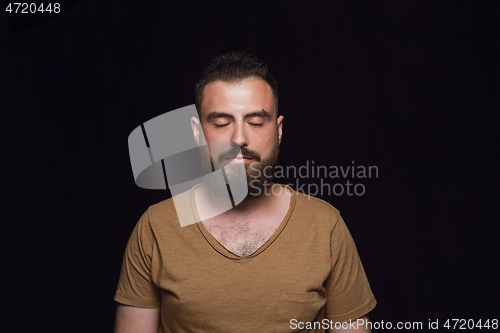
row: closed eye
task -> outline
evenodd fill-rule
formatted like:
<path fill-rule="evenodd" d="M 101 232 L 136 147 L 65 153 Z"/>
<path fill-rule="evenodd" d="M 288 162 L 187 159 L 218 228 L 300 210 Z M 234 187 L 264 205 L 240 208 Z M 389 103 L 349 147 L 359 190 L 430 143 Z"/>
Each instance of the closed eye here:
<path fill-rule="evenodd" d="M 255 126 L 263 126 L 263 123 L 249 123 L 250 125 Z"/>
<path fill-rule="evenodd" d="M 215 124 L 216 129 L 217 128 L 221 128 L 226 126 L 230 124 L 228 123 L 224 124 Z"/>

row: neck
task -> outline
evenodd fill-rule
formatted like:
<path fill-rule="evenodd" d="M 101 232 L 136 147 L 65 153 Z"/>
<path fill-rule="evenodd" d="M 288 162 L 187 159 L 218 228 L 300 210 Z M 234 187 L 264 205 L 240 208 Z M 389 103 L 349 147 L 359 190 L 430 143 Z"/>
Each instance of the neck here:
<path fill-rule="evenodd" d="M 215 196 L 208 191 L 206 187 L 202 186 L 196 189 L 195 194 L 196 205 L 198 210 L 199 215 L 202 221 L 208 218 L 221 215 L 222 216 L 227 216 L 247 214 L 262 210 L 269 206 L 280 194 L 281 190 L 277 195 L 270 190 L 275 183 L 270 183 L 269 190 L 265 191 L 258 197 L 246 199 L 234 207 L 231 208 L 227 206 L 227 199 Z"/>

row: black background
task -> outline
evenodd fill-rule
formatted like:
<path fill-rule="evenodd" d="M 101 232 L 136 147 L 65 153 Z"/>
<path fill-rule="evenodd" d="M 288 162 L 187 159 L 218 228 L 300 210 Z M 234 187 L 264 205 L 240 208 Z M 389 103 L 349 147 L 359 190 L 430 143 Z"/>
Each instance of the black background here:
<path fill-rule="evenodd" d="M 370 316 L 373 321 L 422 321 L 460 318 L 479 320 L 498 318 L 498 216 L 495 210 L 500 182 L 500 159 L 498 142 L 500 81 L 500 3 L 496 1 L 338 1 L 334 2 L 270 1 L 260 5 L 250 1 L 189 3 L 169 1 L 88 1 L 82 1 L 63 15 L 44 24 L 14 32 L 4 11 L 0 16 L 0 104 L 2 115 L 2 220 L 4 240 L 2 244 L 2 301 L 13 313 L 7 317 L 16 325 L 12 332 L 111 332 L 114 321 L 114 296 L 124 248 L 135 223 L 148 206 L 171 196 L 168 191 L 141 190 L 134 184 L 126 141 L 131 130 L 157 115 L 194 103 L 194 83 L 203 65 L 212 55 L 231 50 L 244 50 L 264 59 L 270 66 L 280 88 L 280 111 L 285 117 L 279 164 L 301 166 L 308 160 L 318 165 L 377 165 L 379 177 L 360 181 L 367 187 L 364 196 L 321 196 L 340 210 L 353 235 L 378 304 Z"/>

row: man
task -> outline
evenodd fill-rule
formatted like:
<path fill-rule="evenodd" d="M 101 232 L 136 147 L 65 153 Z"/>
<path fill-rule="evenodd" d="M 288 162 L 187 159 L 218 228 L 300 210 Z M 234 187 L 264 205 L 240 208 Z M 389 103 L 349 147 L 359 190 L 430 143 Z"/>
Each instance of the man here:
<path fill-rule="evenodd" d="M 272 183 L 271 169 L 276 163 L 282 137 L 283 115 L 278 116 L 278 99 L 277 86 L 266 65 L 246 53 L 230 53 L 215 58 L 203 73 L 196 87 L 196 104 L 200 120 L 193 118 L 191 122 L 195 139 L 200 146 L 206 143 L 230 143 L 232 148 L 216 154 L 209 147 L 211 165 L 223 161 L 238 166 L 244 165 L 247 176 L 248 193 L 245 200 L 226 211 L 214 210 L 222 199 L 224 190 L 217 195 L 217 182 L 209 179 L 205 183 L 177 196 L 190 203 L 194 223 L 180 227 L 173 199 L 166 200 L 150 207 L 140 219 L 128 243 L 115 299 L 118 303 L 115 332 L 317 332 L 369 332 L 365 325 L 354 330 L 352 325 L 333 325 L 360 319 L 367 320 L 366 315 L 376 304 L 352 239 L 338 211 L 326 202 L 297 192 L 289 187 Z M 230 184 L 231 167 L 224 177 Z"/>

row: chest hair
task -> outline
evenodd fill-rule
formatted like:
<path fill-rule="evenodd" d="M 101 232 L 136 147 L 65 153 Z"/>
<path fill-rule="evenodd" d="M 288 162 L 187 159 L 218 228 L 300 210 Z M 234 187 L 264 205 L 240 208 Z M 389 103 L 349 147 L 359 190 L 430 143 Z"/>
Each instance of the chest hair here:
<path fill-rule="evenodd" d="M 225 247 L 229 251 L 241 257 L 245 257 L 250 255 L 259 249 L 273 234 L 279 225 L 279 223 L 265 224 L 259 224 L 247 217 L 244 216 L 232 219 L 226 219 L 220 222 L 204 224 L 206 229 L 217 239 L 219 243 Z"/>

